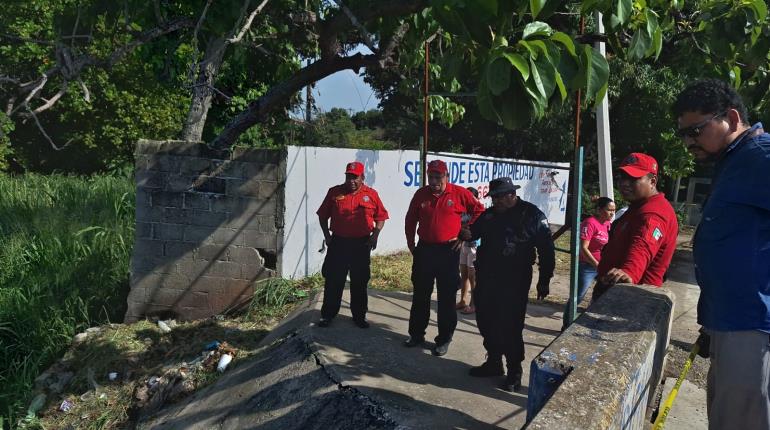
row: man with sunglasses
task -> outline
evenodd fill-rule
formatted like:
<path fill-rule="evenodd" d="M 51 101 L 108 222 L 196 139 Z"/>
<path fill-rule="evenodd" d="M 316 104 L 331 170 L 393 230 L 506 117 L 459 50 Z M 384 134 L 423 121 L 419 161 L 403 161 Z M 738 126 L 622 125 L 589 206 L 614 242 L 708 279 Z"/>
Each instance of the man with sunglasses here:
<path fill-rule="evenodd" d="M 695 273 L 701 290 L 698 306 L 698 322 L 704 327 L 698 340 L 704 357 L 710 357 L 708 380 L 707 406 L 710 429 L 770 429 L 770 254 L 770 134 L 764 132 L 761 123 L 749 125 L 746 108 L 739 96 L 728 84 L 717 80 L 704 80 L 692 84 L 679 94 L 673 108 L 678 124 L 678 133 L 696 160 L 716 162 L 710 195 L 703 209 L 703 214 L 694 239 Z"/>
<path fill-rule="evenodd" d="M 629 202 L 629 209 L 612 227 L 609 240 L 602 251 L 601 258 L 597 271 L 598 282 L 594 287 L 592 299 L 596 300 L 610 288 L 617 283 L 643 284 L 661 286 L 675 250 L 678 227 L 676 215 L 671 205 L 657 189 L 659 167 L 657 161 L 651 156 L 641 153 L 632 153 L 623 160 L 618 170 L 619 176 L 617 180 L 619 190 L 624 199 Z"/>
<path fill-rule="evenodd" d="M 510 176 L 491 180 L 488 196 L 492 198 L 492 206 L 474 223 L 461 231 L 461 240 L 481 240 L 475 264 L 477 273 L 477 286 L 473 293 L 476 306 L 476 319 L 479 330 L 484 340 L 483 345 L 487 352 L 487 360 L 481 365 L 470 369 L 469 374 L 475 377 L 485 377 L 500 376 L 504 375 L 502 357 L 506 358 L 507 374 L 501 388 L 507 391 L 518 391 L 521 386 L 522 368 L 521 364 L 524 359 L 523 330 L 536 250 L 539 261 L 539 276 L 537 286 L 537 298 L 542 299 L 549 295 L 549 285 L 555 266 L 555 248 L 546 216 L 534 204 L 521 200 L 515 191 L 521 187 L 513 184 Z"/>

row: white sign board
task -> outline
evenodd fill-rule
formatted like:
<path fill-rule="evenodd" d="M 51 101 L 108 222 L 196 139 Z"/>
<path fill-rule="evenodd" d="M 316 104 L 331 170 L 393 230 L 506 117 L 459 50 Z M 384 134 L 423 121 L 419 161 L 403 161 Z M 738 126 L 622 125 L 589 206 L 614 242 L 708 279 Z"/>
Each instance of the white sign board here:
<path fill-rule="evenodd" d="M 324 258 L 321 250 L 323 237 L 316 212 L 329 188 L 343 183 L 346 164 L 351 161 L 361 161 L 365 167 L 365 183 L 377 190 L 390 216 L 381 234 L 375 254 L 386 254 L 405 250 L 404 218 L 413 194 L 420 186 L 420 159 L 418 151 L 380 151 L 337 148 L 288 146 L 285 198 L 284 235 L 281 266 L 283 278 L 296 278 L 319 272 Z M 547 216 L 551 224 L 561 225 L 565 224 L 569 163 L 535 162 L 520 160 L 492 158 L 474 155 L 439 153 L 428 155 L 428 160 L 441 159 L 448 164 L 450 182 L 460 186 L 477 188 L 484 197 L 491 179 L 506 176 L 511 177 L 514 183 L 522 186 L 517 195 L 538 206 Z M 490 204 L 489 199 L 485 199 L 486 206 Z"/>

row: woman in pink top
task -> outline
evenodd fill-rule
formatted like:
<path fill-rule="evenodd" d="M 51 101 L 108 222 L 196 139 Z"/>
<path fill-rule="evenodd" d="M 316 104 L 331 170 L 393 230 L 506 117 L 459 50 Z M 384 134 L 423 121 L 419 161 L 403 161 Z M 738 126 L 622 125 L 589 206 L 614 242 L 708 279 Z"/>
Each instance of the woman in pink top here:
<path fill-rule="evenodd" d="M 615 203 L 610 198 L 604 197 L 600 197 L 595 203 L 595 209 L 594 214 L 583 221 L 580 226 L 580 242 L 581 246 L 580 251 L 578 279 L 578 304 L 582 301 L 587 289 L 596 277 L 602 248 L 604 247 L 608 240 L 609 229 L 616 210 Z"/>

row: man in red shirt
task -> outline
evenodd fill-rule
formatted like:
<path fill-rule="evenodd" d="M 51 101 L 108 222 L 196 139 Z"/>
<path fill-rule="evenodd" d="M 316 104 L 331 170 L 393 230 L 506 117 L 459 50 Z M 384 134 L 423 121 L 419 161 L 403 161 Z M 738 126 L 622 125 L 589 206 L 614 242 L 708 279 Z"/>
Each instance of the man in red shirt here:
<path fill-rule="evenodd" d="M 330 188 L 317 212 L 328 250 L 322 268 L 322 274 L 325 278 L 323 306 L 318 326 L 327 327 L 339 311 L 344 287 L 348 272 L 350 273 L 351 311 L 354 323 L 361 328 L 369 327 L 366 317 L 368 296 L 366 290 L 370 275 L 370 252 L 376 247 L 379 234 L 389 216 L 376 191 L 364 184 L 364 165 L 359 162 L 351 162 L 346 166 L 344 183 Z"/>
<path fill-rule="evenodd" d="M 632 153 L 624 159 L 619 168 L 619 189 L 624 199 L 630 203 L 629 208 L 622 217 L 613 224 L 609 240 L 602 251 L 597 276 L 599 281 L 594 288 L 593 299 L 594 301 L 616 283 L 644 284 L 661 286 L 675 250 L 678 231 L 678 223 L 673 207 L 656 188 L 658 177 L 658 164 L 653 157 L 640 153 Z"/>
<path fill-rule="evenodd" d="M 415 192 L 405 218 L 405 229 L 407 244 L 413 256 L 412 274 L 413 296 L 409 324 L 409 337 L 404 344 L 409 348 L 423 343 L 430 313 L 430 301 L 435 279 L 438 295 L 437 313 L 438 317 L 438 334 L 435 339 L 434 355 L 441 356 L 447 353 L 457 322 L 455 303 L 456 294 L 460 285 L 459 270 L 459 253 L 462 242 L 457 239 L 462 225 L 462 214 L 470 214 L 470 224 L 475 221 L 484 210 L 484 206 L 465 188 L 448 183 L 448 171 L 446 163 L 440 160 L 432 160 L 427 167 L 427 186 L 422 187 Z M 415 247 L 415 231 L 419 236 L 419 242 Z"/>

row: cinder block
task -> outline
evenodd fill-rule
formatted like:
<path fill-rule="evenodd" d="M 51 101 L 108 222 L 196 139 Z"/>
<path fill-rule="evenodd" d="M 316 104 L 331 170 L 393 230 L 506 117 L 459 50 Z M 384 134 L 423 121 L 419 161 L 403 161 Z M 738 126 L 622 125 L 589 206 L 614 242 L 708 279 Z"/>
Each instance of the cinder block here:
<path fill-rule="evenodd" d="M 274 234 L 248 230 L 243 232 L 244 242 L 243 244 L 248 247 L 263 249 L 273 249 L 277 248 L 277 236 Z"/>
<path fill-rule="evenodd" d="M 136 192 L 136 199 L 135 199 L 137 207 L 148 207 L 152 205 L 151 200 L 151 195 L 154 189 L 143 188 L 141 187 L 137 187 Z"/>
<path fill-rule="evenodd" d="M 196 244 L 211 243 L 212 241 L 212 236 L 214 233 L 215 229 L 208 227 L 196 226 L 190 225 L 186 225 L 184 229 L 183 238 L 183 242 L 191 242 Z"/>
<path fill-rule="evenodd" d="M 151 240 L 142 238 L 135 240 L 133 250 L 133 254 L 137 256 L 141 256 L 144 258 L 164 257 L 163 242 L 159 240 Z"/>
<path fill-rule="evenodd" d="M 136 221 L 147 222 L 160 222 L 163 218 L 163 208 L 159 207 L 155 207 L 144 205 L 137 205 L 135 209 Z"/>
<path fill-rule="evenodd" d="M 140 276 L 136 279 L 132 280 L 132 289 L 136 288 L 140 288 L 150 292 L 160 289 L 168 289 L 185 290 L 189 288 L 191 283 L 190 279 L 184 276 L 177 274 L 165 274 L 167 275 L 149 273 Z"/>
<path fill-rule="evenodd" d="M 166 207 L 181 208 L 183 205 L 183 195 L 182 193 L 166 191 L 153 191 L 151 194 L 151 200 L 152 206 L 157 207 Z"/>
<path fill-rule="evenodd" d="M 211 211 L 216 212 L 228 213 L 233 212 L 237 204 L 237 200 L 225 195 L 221 194 L 210 194 L 211 207 Z"/>
<path fill-rule="evenodd" d="M 261 258 L 258 253 L 256 249 L 252 247 L 235 247 L 230 249 L 229 256 L 231 261 L 241 264 L 256 264 L 261 262 Z"/>
<path fill-rule="evenodd" d="M 147 238 L 152 238 L 152 223 L 144 222 L 135 222 L 135 235 L 136 239 Z"/>
<path fill-rule="evenodd" d="M 216 261 L 212 262 L 207 273 L 209 275 L 237 279 L 241 278 L 241 264 L 236 263 L 227 261 Z"/>
<path fill-rule="evenodd" d="M 234 246 L 239 246 L 243 244 L 243 236 L 242 232 L 236 229 L 226 228 L 218 228 L 215 229 L 211 239 L 212 243 L 217 245 Z"/>
<path fill-rule="evenodd" d="M 164 256 L 176 260 L 189 260 L 193 258 L 193 254 L 198 244 L 187 242 L 174 241 L 164 242 Z"/>
<path fill-rule="evenodd" d="M 164 288 L 160 288 L 148 294 L 146 301 L 148 304 L 168 306 L 172 307 L 179 303 L 186 295 L 195 294 L 182 290 Z"/>
<path fill-rule="evenodd" d="M 179 173 L 183 159 L 183 157 L 171 155 L 161 155 L 159 154 L 149 159 L 147 167 L 148 170 L 173 173 Z"/>
<path fill-rule="evenodd" d="M 227 190 L 227 180 L 221 178 L 210 176 L 199 176 L 193 180 L 192 187 L 193 191 L 209 193 L 225 194 Z"/>
<path fill-rule="evenodd" d="M 186 260 L 178 263 L 177 267 L 178 273 L 191 279 L 195 279 L 201 276 L 210 275 L 209 271 L 211 266 L 214 263 L 212 262 L 197 260 Z"/>
<path fill-rule="evenodd" d="M 168 174 L 167 182 L 164 189 L 168 192 L 179 193 L 191 190 L 193 185 L 193 180 L 190 176 L 186 176 L 174 174 Z"/>
<path fill-rule="evenodd" d="M 195 260 L 216 261 L 226 261 L 230 260 L 230 254 L 232 249 L 226 246 L 210 244 L 205 244 L 198 247 L 195 253 Z"/>
<path fill-rule="evenodd" d="M 213 160 L 202 158 L 188 158 L 182 161 L 180 169 L 180 173 L 184 175 L 197 175 L 206 174 L 216 168 L 221 163 Z"/>
<path fill-rule="evenodd" d="M 260 216 L 260 232 L 264 233 L 268 233 L 275 234 L 277 229 L 276 224 L 276 220 L 275 216 Z"/>
<path fill-rule="evenodd" d="M 242 266 L 241 278 L 248 280 L 252 282 L 262 279 L 271 278 L 274 272 L 258 264 L 248 264 Z"/>
<path fill-rule="evenodd" d="M 259 198 L 264 200 L 273 199 L 278 199 L 278 192 L 280 189 L 281 183 L 274 181 L 261 181 L 259 187 Z"/>
<path fill-rule="evenodd" d="M 210 208 L 210 199 L 209 195 L 191 192 L 187 192 L 189 193 L 184 193 L 184 209 L 199 209 L 208 211 Z"/>
<path fill-rule="evenodd" d="M 281 159 L 283 154 L 285 154 L 285 150 L 260 149 L 242 148 L 235 148 L 232 152 L 231 159 L 247 163 L 258 163 L 277 164 Z"/>
<path fill-rule="evenodd" d="M 167 180 L 168 173 L 163 172 L 143 170 L 135 171 L 135 182 L 137 187 L 141 187 L 153 189 L 161 189 L 164 187 Z"/>
<path fill-rule="evenodd" d="M 181 241 L 183 238 L 184 229 L 184 225 L 180 224 L 173 224 L 159 223 L 154 225 L 153 232 L 153 238 L 158 240 L 169 241 Z"/>
<path fill-rule="evenodd" d="M 194 209 L 167 208 L 164 210 L 163 221 L 167 223 L 174 223 L 207 227 L 217 227 L 225 223 L 227 216 L 226 214 Z"/>

